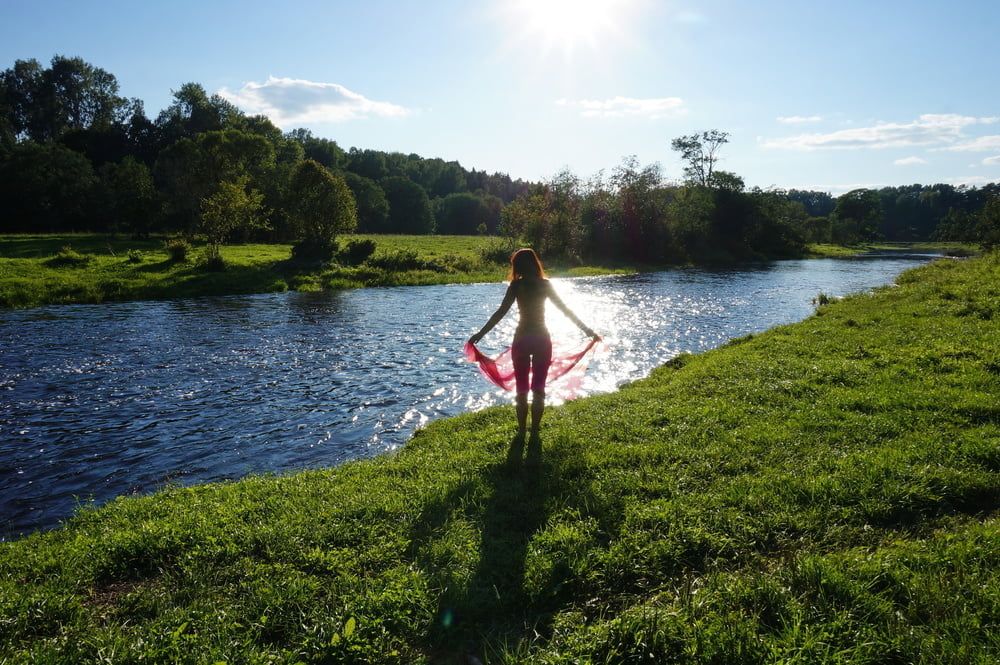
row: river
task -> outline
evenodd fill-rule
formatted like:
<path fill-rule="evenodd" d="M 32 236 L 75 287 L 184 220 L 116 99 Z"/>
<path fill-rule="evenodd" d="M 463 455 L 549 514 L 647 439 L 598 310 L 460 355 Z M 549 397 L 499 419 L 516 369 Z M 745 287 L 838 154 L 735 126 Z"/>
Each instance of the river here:
<path fill-rule="evenodd" d="M 148 492 L 172 483 L 187 484 L 238 478 L 247 474 L 324 467 L 398 449 L 417 428 L 434 419 L 511 401 L 511 396 L 489 386 L 461 356 L 462 342 L 483 324 L 503 296 L 502 283 L 419 287 L 375 288 L 310 294 L 291 293 L 92 305 L 54 306 L 0 313 L 0 540 L 56 525 L 83 503 L 102 503 L 118 495 Z M 843 260 L 793 260 L 727 270 L 686 269 L 629 276 L 553 280 L 564 301 L 606 339 L 606 349 L 592 361 L 577 396 L 613 390 L 682 352 L 704 351 L 729 339 L 808 317 L 816 294 L 843 295 L 891 283 L 902 270 L 932 258 L 930 254 Z M 582 335 L 555 310 L 547 314 L 554 339 L 582 342 Z M 498 352 L 511 337 L 517 316 L 513 312 L 480 346 Z"/>

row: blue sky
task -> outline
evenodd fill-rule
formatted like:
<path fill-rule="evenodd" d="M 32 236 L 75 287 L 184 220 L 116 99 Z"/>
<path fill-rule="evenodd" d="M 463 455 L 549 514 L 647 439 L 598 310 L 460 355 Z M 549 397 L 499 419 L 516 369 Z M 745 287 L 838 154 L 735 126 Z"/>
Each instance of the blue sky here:
<path fill-rule="evenodd" d="M 840 193 L 854 187 L 940 182 L 979 184 L 1000 180 L 1000 3 L 993 0 L 844 2 L 775 1 L 521 0 L 314 2 L 70 2 L 1 0 L 0 7 L 0 67 L 28 57 L 46 62 L 55 54 L 76 55 L 117 75 L 124 95 L 142 98 L 151 117 L 169 103 L 170 91 L 191 80 L 223 94 L 249 112 L 265 112 L 286 130 L 303 125 L 345 147 L 358 146 L 459 160 L 465 167 L 507 172 L 517 178 L 544 179 L 565 167 L 586 178 L 634 153 L 643 163 L 660 162 L 668 180 L 681 177 L 680 165 L 668 145 L 675 136 L 715 127 L 732 133 L 720 167 L 740 174 L 749 185 L 812 188 Z"/>

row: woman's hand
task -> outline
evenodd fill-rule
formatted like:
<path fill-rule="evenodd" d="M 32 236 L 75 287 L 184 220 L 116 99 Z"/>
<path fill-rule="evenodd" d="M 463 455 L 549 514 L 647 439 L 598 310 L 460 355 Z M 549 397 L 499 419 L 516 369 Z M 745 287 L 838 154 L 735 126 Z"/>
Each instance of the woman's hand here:
<path fill-rule="evenodd" d="M 469 338 L 468 342 L 475 345 L 476 344 L 482 339 L 483 335 L 480 333 L 476 333 Z"/>

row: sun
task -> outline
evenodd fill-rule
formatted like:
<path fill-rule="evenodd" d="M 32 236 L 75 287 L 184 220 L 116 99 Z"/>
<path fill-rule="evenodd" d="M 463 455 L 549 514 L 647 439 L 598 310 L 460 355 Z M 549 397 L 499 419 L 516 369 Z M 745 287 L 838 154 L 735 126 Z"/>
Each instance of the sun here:
<path fill-rule="evenodd" d="M 596 51 L 621 37 L 624 18 L 634 0 L 514 0 L 507 5 L 512 23 L 521 40 L 539 42 L 544 51 L 558 50 L 570 58 L 575 51 L 584 48 Z"/>

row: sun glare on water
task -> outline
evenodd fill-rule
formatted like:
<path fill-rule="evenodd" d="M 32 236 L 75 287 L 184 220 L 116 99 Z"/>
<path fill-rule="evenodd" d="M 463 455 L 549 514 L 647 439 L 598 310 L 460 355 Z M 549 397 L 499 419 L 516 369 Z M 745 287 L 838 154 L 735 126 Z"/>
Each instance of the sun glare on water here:
<path fill-rule="evenodd" d="M 520 40 L 538 42 L 545 51 L 559 50 L 567 57 L 571 57 L 575 51 L 584 48 L 596 51 L 622 37 L 624 19 L 634 0 L 516 0 L 507 6 L 512 22 Z"/>

